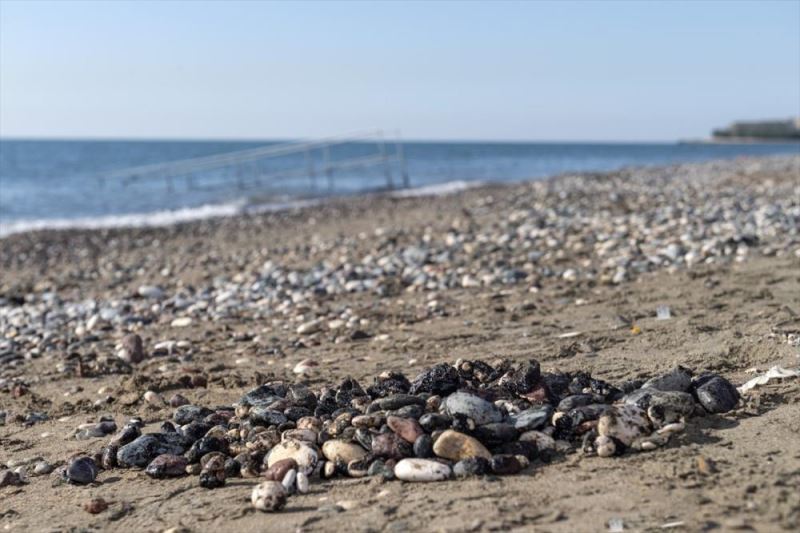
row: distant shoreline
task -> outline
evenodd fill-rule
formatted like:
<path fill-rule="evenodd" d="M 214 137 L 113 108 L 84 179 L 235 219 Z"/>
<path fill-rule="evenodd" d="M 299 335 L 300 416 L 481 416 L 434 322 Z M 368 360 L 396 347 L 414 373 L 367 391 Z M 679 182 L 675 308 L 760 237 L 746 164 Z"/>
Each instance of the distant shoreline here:
<path fill-rule="evenodd" d="M 729 138 L 718 138 L 696 139 L 681 139 L 676 142 L 679 144 L 796 144 L 800 145 L 800 138 L 768 138 L 746 137 L 731 137 Z"/>

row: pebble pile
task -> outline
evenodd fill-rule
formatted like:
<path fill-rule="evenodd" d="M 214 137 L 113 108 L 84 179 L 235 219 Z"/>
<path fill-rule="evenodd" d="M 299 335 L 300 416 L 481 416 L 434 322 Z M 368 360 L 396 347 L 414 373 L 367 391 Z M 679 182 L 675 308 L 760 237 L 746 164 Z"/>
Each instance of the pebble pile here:
<path fill-rule="evenodd" d="M 506 476 L 539 467 L 564 454 L 576 452 L 607 457 L 656 449 L 684 430 L 688 418 L 729 412 L 740 402 L 736 388 L 722 376 L 677 368 L 648 380 L 612 384 L 585 373 L 546 373 L 534 359 L 522 364 L 462 360 L 432 366 L 411 380 L 397 372 L 383 372 L 366 387 L 349 377 L 336 386 L 313 391 L 304 385 L 279 381 L 266 383 L 245 393 L 233 406 L 209 407 L 189 404 L 179 398 L 170 420 L 165 420 L 158 431 L 144 432 L 141 419 L 130 419 L 119 431 L 110 418 L 78 429 L 76 438 L 96 437 L 117 432 L 98 453 L 72 457 L 57 473 L 70 484 L 92 484 L 100 469 L 135 468 L 156 479 L 194 475 L 200 486 L 211 490 L 225 485 L 228 478 L 239 477 L 263 480 L 252 489 L 251 504 L 262 512 L 282 509 L 293 492 L 307 493 L 310 483 L 321 478 L 378 476 L 386 480 L 396 479 L 408 482 L 431 482 L 482 475 Z M 2 483 L 20 482 L 20 471 L 4 471 Z"/>

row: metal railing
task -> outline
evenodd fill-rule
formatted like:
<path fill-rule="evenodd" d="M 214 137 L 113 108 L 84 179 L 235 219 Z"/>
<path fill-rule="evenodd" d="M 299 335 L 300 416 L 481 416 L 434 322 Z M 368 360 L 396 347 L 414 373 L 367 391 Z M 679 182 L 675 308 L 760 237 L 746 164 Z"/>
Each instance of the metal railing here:
<path fill-rule="evenodd" d="M 125 186 L 144 180 L 163 180 L 168 190 L 172 191 L 177 183 L 184 182 L 187 188 L 195 190 L 208 190 L 231 187 L 230 178 L 231 171 L 235 176 L 235 187 L 239 189 L 267 188 L 288 180 L 307 179 L 315 191 L 318 186 L 318 178 L 324 178 L 330 192 L 335 188 L 337 172 L 368 167 L 381 167 L 386 189 L 407 188 L 410 184 L 402 145 L 398 134 L 393 140 L 387 140 L 381 130 L 371 132 L 306 141 L 289 142 L 233 152 L 160 163 L 143 165 L 110 171 L 97 176 L 101 186 L 112 180 Z M 368 153 L 355 156 L 334 158 L 331 153 L 336 146 L 349 145 L 362 147 Z M 281 158 L 295 165 L 277 168 Z M 209 171 L 222 171 L 213 176 Z M 220 173 L 223 177 L 220 183 Z"/>

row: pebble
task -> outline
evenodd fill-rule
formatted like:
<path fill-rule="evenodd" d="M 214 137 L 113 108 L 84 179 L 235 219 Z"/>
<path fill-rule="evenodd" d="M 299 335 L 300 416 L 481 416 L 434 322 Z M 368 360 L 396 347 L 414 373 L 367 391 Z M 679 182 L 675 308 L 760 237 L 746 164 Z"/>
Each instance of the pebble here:
<path fill-rule="evenodd" d="M 491 459 L 491 454 L 477 439 L 453 430 L 445 430 L 435 441 L 433 447 L 433 451 L 437 456 L 454 461 L 458 461 L 470 457 L 482 457 L 486 459 Z"/>
<path fill-rule="evenodd" d="M 289 440 L 277 444 L 269 453 L 267 462 L 267 466 L 271 467 L 280 460 L 285 459 L 293 459 L 297 465 L 298 471 L 302 472 L 307 475 L 311 474 L 316 466 L 319 459 L 319 455 L 312 447 L 305 443 L 300 441 Z"/>
<path fill-rule="evenodd" d="M 180 425 L 185 425 L 195 421 L 200 421 L 214 412 L 209 409 L 204 407 L 189 404 L 187 405 L 182 405 L 175 410 L 173 414 L 173 420 Z"/>
<path fill-rule="evenodd" d="M 85 511 L 91 514 L 97 514 L 102 512 L 106 510 L 109 506 L 108 502 L 101 497 L 97 497 L 89 500 L 84 503 L 83 507 Z"/>
<path fill-rule="evenodd" d="M 8 486 L 17 486 L 21 485 L 25 482 L 22 477 L 19 473 L 9 470 L 2 470 L 0 473 L 0 488 Z"/>
<path fill-rule="evenodd" d="M 314 361 L 309 359 L 306 359 L 299 362 L 293 369 L 293 373 L 299 375 L 303 375 L 308 374 L 313 372 L 314 368 L 319 365 Z"/>
<path fill-rule="evenodd" d="M 94 460 L 85 456 L 71 458 L 66 467 L 64 474 L 65 479 L 71 483 L 83 485 L 93 483 L 97 476 L 98 470 Z"/>
<path fill-rule="evenodd" d="M 184 328 L 192 325 L 193 321 L 192 317 L 181 317 L 174 319 L 171 323 L 171 327 L 178 328 Z"/>
<path fill-rule="evenodd" d="M 490 461 L 483 457 L 468 457 L 455 463 L 453 470 L 455 476 L 461 478 L 475 476 L 480 476 L 488 473 L 491 469 Z"/>
<path fill-rule="evenodd" d="M 358 478 L 364 477 L 370 474 L 370 467 L 382 460 L 380 459 L 374 460 L 371 466 L 367 459 L 363 459 L 361 460 L 355 460 L 351 462 L 346 465 L 346 472 L 349 477 Z"/>
<path fill-rule="evenodd" d="M 423 433 L 415 441 L 413 445 L 413 452 L 416 458 L 429 458 L 434 456 L 433 447 L 433 440 L 431 436 Z"/>
<path fill-rule="evenodd" d="M 222 455 L 218 455 L 213 457 L 205 463 L 200 472 L 199 483 L 201 487 L 209 489 L 218 488 L 225 485 L 226 480 L 225 467 L 225 461 Z"/>
<path fill-rule="evenodd" d="M 542 406 L 524 410 L 510 417 L 515 429 L 522 431 L 527 431 L 539 429 L 546 424 L 552 415 L 553 411 L 552 407 L 548 406 Z"/>
<path fill-rule="evenodd" d="M 519 457 L 515 455 L 505 454 L 491 456 L 490 464 L 490 468 L 493 473 L 499 475 L 513 475 L 518 473 L 528 465 L 527 459 Z"/>
<path fill-rule="evenodd" d="M 46 475 L 52 472 L 54 468 L 51 464 L 46 461 L 40 461 L 36 463 L 36 464 L 33 470 L 33 475 Z"/>
<path fill-rule="evenodd" d="M 518 440 L 519 431 L 511 424 L 503 423 L 490 423 L 475 428 L 472 435 L 487 446 L 492 447 Z"/>
<path fill-rule="evenodd" d="M 297 477 L 297 471 L 291 468 L 284 476 L 281 483 L 289 495 L 295 492 L 296 481 Z"/>
<path fill-rule="evenodd" d="M 440 363 L 422 372 L 415 378 L 411 384 L 410 390 L 411 394 L 417 394 L 421 392 L 426 392 L 439 395 L 447 395 L 456 391 L 459 384 L 459 378 L 457 370 L 451 365 L 444 363 Z"/>
<path fill-rule="evenodd" d="M 145 469 L 145 473 L 152 478 L 159 479 L 170 477 L 179 477 L 185 475 L 187 466 L 189 462 L 186 458 L 180 455 L 167 454 L 163 454 L 158 456 L 149 463 Z"/>
<path fill-rule="evenodd" d="M 703 456 L 698 456 L 696 459 L 696 464 L 698 472 L 702 475 L 707 476 L 712 475 L 717 472 L 717 469 L 714 461 Z"/>
<path fill-rule="evenodd" d="M 143 394 L 143 400 L 149 405 L 153 407 L 159 408 L 164 406 L 165 402 L 162 396 L 154 391 L 148 390 Z"/>
<path fill-rule="evenodd" d="M 386 420 L 388 427 L 404 440 L 412 444 L 424 433 L 423 429 L 415 419 L 396 416 L 389 416 Z"/>
<path fill-rule="evenodd" d="M 599 436 L 615 439 L 626 445 L 630 446 L 635 439 L 648 435 L 652 432 L 652 427 L 648 418 L 646 411 L 635 405 L 622 405 L 614 408 L 607 414 L 600 417 L 597 424 L 597 431 Z"/>
<path fill-rule="evenodd" d="M 264 471 L 264 478 L 273 481 L 282 481 L 288 472 L 293 470 L 297 470 L 298 466 L 296 461 L 291 458 L 287 458 L 275 462 Z"/>
<path fill-rule="evenodd" d="M 127 334 L 121 341 L 121 348 L 117 353 L 117 357 L 131 364 L 137 364 L 141 362 L 145 359 L 144 347 L 143 342 L 140 336 L 136 334 Z"/>
<path fill-rule="evenodd" d="M 226 439 L 207 434 L 195 441 L 190 448 L 185 454 L 185 456 L 189 463 L 195 463 L 200 462 L 203 457 L 213 452 L 220 452 L 227 455 L 229 449 L 229 445 Z"/>
<path fill-rule="evenodd" d="M 448 479 L 452 473 L 451 468 L 447 465 L 431 459 L 408 458 L 398 461 L 394 468 L 394 473 L 397 478 L 403 481 L 416 482 L 423 482 L 440 481 Z"/>
<path fill-rule="evenodd" d="M 265 481 L 253 488 L 251 495 L 251 503 L 257 510 L 267 512 L 274 512 L 283 508 L 286 504 L 288 495 L 283 485 L 277 481 Z"/>
<path fill-rule="evenodd" d="M 117 461 L 120 466 L 144 468 L 154 459 L 158 456 L 164 454 L 181 455 L 186 452 L 187 447 L 185 442 L 181 436 L 176 433 L 159 433 L 142 435 L 131 442 L 119 448 L 117 455 Z"/>
<path fill-rule="evenodd" d="M 170 398 L 169 403 L 170 407 L 174 408 L 190 404 L 189 400 L 182 395 L 176 393 Z"/>
<path fill-rule="evenodd" d="M 322 447 L 322 452 L 326 459 L 333 462 L 345 464 L 362 459 L 368 454 L 360 445 L 334 439 L 325 442 Z"/>
<path fill-rule="evenodd" d="M 413 446 L 403 439 L 393 433 L 382 433 L 372 437 L 371 448 L 372 454 L 377 457 L 400 459 L 406 457 L 413 455 Z"/>
<path fill-rule="evenodd" d="M 736 388 L 727 380 L 719 376 L 715 376 L 706 381 L 696 389 L 696 395 L 699 402 L 709 413 L 725 413 L 735 408 L 739 400 L 739 394 Z"/>
<path fill-rule="evenodd" d="M 611 457 L 615 455 L 618 451 L 615 441 L 611 437 L 605 436 L 598 436 L 595 440 L 594 444 L 596 451 L 597 455 L 601 457 Z"/>
<path fill-rule="evenodd" d="M 336 502 L 336 505 L 343 510 L 347 511 L 351 510 L 356 509 L 362 506 L 361 502 L 357 500 L 341 500 Z"/>
<path fill-rule="evenodd" d="M 296 481 L 296 488 L 299 493 L 304 494 L 309 491 L 309 480 L 306 474 L 298 471 Z"/>
<path fill-rule="evenodd" d="M 696 404 L 691 394 L 675 391 L 661 391 L 657 389 L 649 388 L 642 388 L 633 392 L 625 397 L 624 404 L 634 405 L 646 410 L 650 407 L 657 407 L 669 410 L 675 413 L 688 416 L 694 412 Z"/>
<path fill-rule="evenodd" d="M 300 335 L 307 335 L 321 331 L 323 323 L 322 319 L 316 319 L 304 323 L 297 327 L 296 333 Z"/>
<path fill-rule="evenodd" d="M 83 424 L 79 426 L 75 434 L 75 438 L 79 440 L 85 440 L 91 438 L 96 438 L 103 437 L 116 431 L 117 427 L 113 420 L 109 421 L 103 421 L 96 423 Z"/>
<path fill-rule="evenodd" d="M 501 422 L 503 419 L 503 414 L 495 405 L 477 396 L 467 393 L 461 392 L 457 392 L 447 397 L 443 404 L 443 411 L 450 416 L 459 415 L 472 419 L 477 425 L 487 424 L 493 422 Z"/>
<path fill-rule="evenodd" d="M 692 384 L 692 375 L 688 370 L 682 367 L 678 366 L 666 374 L 649 379 L 642 386 L 642 388 L 651 388 L 663 391 L 689 392 Z"/>
<path fill-rule="evenodd" d="M 150 285 L 144 285 L 139 287 L 137 291 L 138 295 L 145 298 L 154 299 L 162 299 L 164 296 L 164 290 L 156 286 Z"/>

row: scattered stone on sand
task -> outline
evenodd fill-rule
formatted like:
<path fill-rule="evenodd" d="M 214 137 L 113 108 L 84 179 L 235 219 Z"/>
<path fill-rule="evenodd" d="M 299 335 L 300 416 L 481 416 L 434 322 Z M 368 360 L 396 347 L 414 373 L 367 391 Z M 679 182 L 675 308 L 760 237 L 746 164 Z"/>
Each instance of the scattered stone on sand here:
<path fill-rule="evenodd" d="M 252 505 L 258 510 L 266 512 L 274 512 L 280 510 L 286 505 L 287 499 L 287 494 L 283 485 L 277 481 L 264 481 L 252 489 L 251 499 Z"/>
<path fill-rule="evenodd" d="M 109 506 L 108 502 L 101 497 L 97 497 L 89 500 L 84 503 L 83 507 L 85 511 L 91 514 L 97 514 L 102 512 L 106 510 Z"/>
<path fill-rule="evenodd" d="M 143 342 L 141 338 L 138 334 L 128 334 L 120 341 L 120 349 L 117 353 L 117 357 L 131 364 L 137 364 L 141 362 L 145 359 L 145 355 Z"/>
<path fill-rule="evenodd" d="M 98 469 L 93 459 L 85 456 L 77 456 L 68 461 L 64 474 L 64 478 L 69 482 L 74 484 L 85 485 L 94 482 L 98 474 Z"/>

